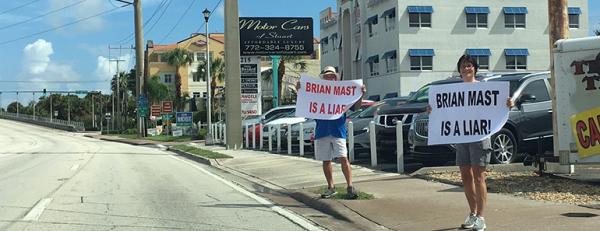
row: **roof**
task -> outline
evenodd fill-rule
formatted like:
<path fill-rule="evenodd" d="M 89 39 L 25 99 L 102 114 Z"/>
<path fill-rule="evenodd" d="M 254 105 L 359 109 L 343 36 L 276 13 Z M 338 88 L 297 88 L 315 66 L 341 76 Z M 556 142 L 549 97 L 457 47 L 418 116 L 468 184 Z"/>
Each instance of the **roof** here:
<path fill-rule="evenodd" d="M 224 33 L 209 33 L 209 37 L 213 40 L 219 42 L 223 44 L 225 43 Z M 184 39 L 177 42 L 177 44 L 188 41 L 189 40 L 197 36 L 202 35 L 204 38 L 205 34 L 203 33 L 194 33 L 189 37 Z"/>
<path fill-rule="evenodd" d="M 177 44 L 160 45 L 156 44 L 155 44 L 153 48 L 153 51 L 166 51 L 171 50 L 177 48 Z"/>

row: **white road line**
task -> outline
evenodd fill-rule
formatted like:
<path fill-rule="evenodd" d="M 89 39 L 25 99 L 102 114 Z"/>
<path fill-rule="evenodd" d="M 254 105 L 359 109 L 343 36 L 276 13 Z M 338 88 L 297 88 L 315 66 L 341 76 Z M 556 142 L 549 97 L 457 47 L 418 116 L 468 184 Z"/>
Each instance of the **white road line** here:
<path fill-rule="evenodd" d="M 279 214 L 283 216 L 307 230 L 311 231 L 316 230 L 322 231 L 323 229 L 316 226 L 306 219 L 287 210 L 275 205 L 269 201 L 233 183 L 198 166 L 194 163 L 178 158 L 172 155 L 169 155 L 170 157 L 183 162 L 197 169 L 229 186 L 235 190 L 255 200 L 261 204 L 271 209 Z"/>
<path fill-rule="evenodd" d="M 78 169 L 79 168 L 79 164 L 76 164 L 72 166 L 71 170 L 74 171 Z"/>
<path fill-rule="evenodd" d="M 22 220 L 27 221 L 37 221 L 45 209 L 48 205 L 54 199 L 50 198 L 47 198 L 40 200 L 26 215 Z"/>

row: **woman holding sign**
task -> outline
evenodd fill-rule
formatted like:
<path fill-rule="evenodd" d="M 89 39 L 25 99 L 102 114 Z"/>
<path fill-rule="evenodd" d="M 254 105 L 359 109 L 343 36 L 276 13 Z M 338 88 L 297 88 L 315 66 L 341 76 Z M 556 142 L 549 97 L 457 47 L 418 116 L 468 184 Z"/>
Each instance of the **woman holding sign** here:
<path fill-rule="evenodd" d="M 476 142 L 455 144 L 456 150 L 456 164 L 459 166 L 465 194 L 470 209 L 470 213 L 461 227 L 476 230 L 484 230 L 486 227 L 484 218 L 484 214 L 487 198 L 486 173 L 486 168 L 489 164 L 492 150 L 490 137 Z M 457 63 L 457 68 L 464 83 L 475 83 L 479 82 L 476 78 L 476 74 L 478 70 L 478 65 L 475 59 L 468 55 L 462 55 Z M 509 98 L 506 103 L 509 108 L 513 106 L 513 101 Z"/>

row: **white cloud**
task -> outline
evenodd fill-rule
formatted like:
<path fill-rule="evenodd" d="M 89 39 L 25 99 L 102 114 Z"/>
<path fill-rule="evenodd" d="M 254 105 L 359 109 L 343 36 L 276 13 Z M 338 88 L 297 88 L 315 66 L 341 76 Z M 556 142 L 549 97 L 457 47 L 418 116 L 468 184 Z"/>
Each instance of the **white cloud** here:
<path fill-rule="evenodd" d="M 221 18 L 225 18 L 224 11 L 224 4 L 220 4 L 217 8 L 216 11 L 217 15 L 221 17 Z"/>
<path fill-rule="evenodd" d="M 97 61 L 97 66 L 95 71 L 97 79 L 102 80 L 106 80 L 111 79 L 113 75 L 117 72 L 117 61 L 109 61 L 109 58 L 102 56 L 98 56 Z M 130 67 L 131 55 L 127 54 L 116 58 L 111 58 L 111 60 L 124 60 L 119 62 L 119 72 L 128 72 Z"/>
<path fill-rule="evenodd" d="M 29 73 L 34 74 L 39 74 L 45 72 L 48 65 L 50 61 L 50 56 L 53 52 L 52 43 L 46 41 L 42 39 L 38 39 L 36 42 L 29 44 L 24 48 L 23 52 L 24 52 L 23 56 L 24 58 L 23 63 L 24 67 Z"/>
<path fill-rule="evenodd" d="M 52 14 L 49 18 L 48 22 L 53 26 L 59 26 L 72 21 L 88 17 L 114 7 L 110 3 L 109 1 L 103 0 L 86 0 L 78 4 L 81 0 L 72 0 L 68 1 L 62 0 L 49 0 L 49 11 L 65 7 L 73 4 L 77 4 L 67 8 L 59 14 Z M 98 17 L 95 17 L 85 20 L 85 23 L 80 23 L 75 26 L 80 30 L 85 31 L 97 31 L 103 29 L 106 23 L 102 15 Z"/>

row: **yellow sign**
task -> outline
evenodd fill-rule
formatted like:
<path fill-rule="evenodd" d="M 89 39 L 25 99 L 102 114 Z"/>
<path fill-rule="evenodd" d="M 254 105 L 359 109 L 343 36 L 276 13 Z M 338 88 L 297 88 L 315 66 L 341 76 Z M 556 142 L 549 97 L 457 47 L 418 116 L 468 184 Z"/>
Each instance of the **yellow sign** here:
<path fill-rule="evenodd" d="M 574 135 L 578 150 L 580 158 L 584 158 L 596 155 L 600 155 L 600 107 L 586 111 L 571 116 L 571 123 L 572 131 Z"/>

